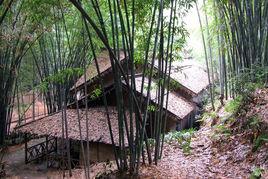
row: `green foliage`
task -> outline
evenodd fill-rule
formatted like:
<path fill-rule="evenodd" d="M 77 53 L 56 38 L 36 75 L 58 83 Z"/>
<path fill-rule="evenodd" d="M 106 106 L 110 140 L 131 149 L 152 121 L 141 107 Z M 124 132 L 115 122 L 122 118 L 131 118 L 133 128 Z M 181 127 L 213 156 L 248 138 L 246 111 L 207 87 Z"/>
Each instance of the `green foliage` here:
<path fill-rule="evenodd" d="M 90 93 L 90 98 L 93 100 L 97 99 L 98 98 L 99 98 L 102 93 L 101 87 L 100 86 L 96 88 Z"/>
<path fill-rule="evenodd" d="M 24 1 L 24 6 L 23 10 L 24 10 L 28 13 L 26 14 L 30 13 L 31 15 L 28 19 L 35 23 L 40 23 L 40 22 L 44 25 L 48 27 L 50 27 L 52 26 L 55 19 L 54 18 L 52 12 L 53 7 L 55 8 L 59 8 L 59 1 L 57 0 L 28 0 Z M 64 3 L 64 7 L 68 6 L 69 5 L 68 3 Z M 45 17 L 47 18 L 44 18 Z"/>
<path fill-rule="evenodd" d="M 266 78 L 268 74 L 268 67 L 264 67 L 256 65 L 250 69 L 246 68 L 241 71 L 241 73 L 233 78 L 230 79 L 230 83 L 233 83 L 234 85 L 234 91 L 238 94 L 243 95 L 241 96 L 247 97 L 250 93 L 254 91 L 258 88 L 262 88 L 264 85 L 267 79 Z"/>
<path fill-rule="evenodd" d="M 83 73 L 83 69 L 79 68 L 69 68 L 62 70 L 59 72 L 53 75 L 49 76 L 46 80 L 49 82 L 54 83 L 63 84 L 69 81 L 72 77 L 77 76 L 81 76 Z"/>
<path fill-rule="evenodd" d="M 149 90 L 149 86 L 150 85 L 146 84 L 144 86 L 145 91 L 150 90 L 150 91 L 153 90 L 157 90 L 158 88 L 157 84 L 156 83 L 152 83 L 150 87 L 150 88 Z"/>
<path fill-rule="evenodd" d="M 191 128 L 189 129 L 188 129 L 180 131 L 176 131 L 170 132 L 166 135 L 165 136 L 165 141 L 169 143 L 173 142 L 174 141 L 178 142 L 179 145 L 182 149 L 185 154 L 190 154 L 191 150 L 190 143 L 191 145 L 191 139 L 196 131 L 195 129 Z"/>
<path fill-rule="evenodd" d="M 207 112 L 203 113 L 201 119 L 197 120 L 200 122 L 206 121 L 208 119 L 215 119 L 217 117 L 217 113 L 214 111 L 210 111 L 212 112 Z"/>
<path fill-rule="evenodd" d="M 49 84 L 63 84 L 67 83 L 74 77 L 81 76 L 83 73 L 84 72 L 83 69 L 79 68 L 67 68 L 53 75 L 51 75 L 44 79 L 44 81 L 39 84 L 36 88 L 41 90 L 43 92 L 47 92 L 45 91 L 49 90 Z"/>
<path fill-rule="evenodd" d="M 257 151 L 262 145 L 268 142 L 268 135 L 266 134 L 262 134 L 258 136 L 253 142 L 253 152 Z"/>
<path fill-rule="evenodd" d="M 220 125 L 217 125 L 213 128 L 215 128 L 215 135 L 218 136 L 216 135 L 220 136 L 222 135 L 226 136 L 230 136 L 231 134 L 231 130 L 228 128 L 229 127 L 223 124 L 218 124 Z"/>
<path fill-rule="evenodd" d="M 146 69 L 145 72 L 145 76 L 149 77 L 150 75 L 150 69 Z M 152 76 L 156 76 L 158 72 L 156 71 L 158 70 L 153 70 L 152 72 Z"/>
<path fill-rule="evenodd" d="M 22 61 L 18 77 L 18 81 L 20 82 L 19 87 L 19 91 L 22 92 L 26 92 L 31 90 L 34 84 L 32 84 L 38 82 L 38 78 L 36 78 L 36 74 L 34 74 L 33 68 L 35 64 L 34 64 L 32 59 L 26 54 L 24 61 L 23 59 Z"/>
<path fill-rule="evenodd" d="M 163 86 L 164 84 L 164 79 L 163 78 L 159 78 L 158 80 L 157 78 L 157 82 L 159 86 Z"/>
<path fill-rule="evenodd" d="M 149 111 L 153 112 L 157 110 L 157 106 L 153 105 L 149 105 L 147 109 Z"/>
<path fill-rule="evenodd" d="M 224 122 L 228 124 L 233 124 L 236 120 L 236 118 L 234 117 L 227 116 L 226 118 L 222 118 L 222 120 L 220 121 Z"/>
<path fill-rule="evenodd" d="M 213 56 L 216 60 L 213 65 L 218 72 L 221 89 L 221 95 L 226 95 L 226 97 L 239 95 L 246 96 L 258 86 L 267 82 L 268 67 L 267 54 L 267 29 L 260 28 L 266 23 L 267 14 L 266 11 L 268 4 L 264 1 L 254 1 L 249 0 L 245 1 L 239 1 L 219 0 L 221 1 L 208 0 L 204 8 L 205 12 L 209 17 L 210 24 L 209 24 L 210 38 L 213 45 Z M 252 19 L 259 19 L 253 22 Z"/>
<path fill-rule="evenodd" d="M 170 84 L 170 90 L 174 90 L 179 89 L 182 85 L 178 82 L 174 80 L 171 80 L 169 86 Z"/>
<path fill-rule="evenodd" d="M 136 13 L 136 31 L 135 44 L 137 45 L 135 51 L 135 64 L 144 64 L 144 59 L 147 41 L 150 28 L 150 22 L 152 14 L 152 10 L 155 2 L 150 0 L 140 1 L 136 1 L 136 7 L 139 7 Z M 174 33 L 173 58 L 172 60 L 177 60 L 181 58 L 181 53 L 184 46 L 186 42 L 186 39 L 189 35 L 184 22 L 184 17 L 193 5 L 194 0 L 179 0 L 177 6 L 175 22 Z M 164 38 L 168 37 L 168 26 L 170 18 L 169 19 L 170 11 L 170 0 L 164 0 L 164 6 L 166 13 L 164 13 Z M 154 38 L 151 38 L 150 46 L 154 44 Z M 156 30 L 155 26 L 153 29 L 153 35 Z M 166 43 L 163 44 L 166 46 Z"/>
<path fill-rule="evenodd" d="M 229 101 L 225 106 L 225 111 L 230 113 L 234 113 L 238 112 L 239 109 L 243 102 L 244 98 L 242 96 L 238 96 L 234 99 Z"/>
<path fill-rule="evenodd" d="M 262 168 L 258 167 L 254 168 L 254 169 L 250 175 L 250 179 L 260 179 L 262 175 L 262 174 L 264 171 Z"/>
<path fill-rule="evenodd" d="M 252 129 L 257 130 L 260 128 L 261 124 L 261 118 L 260 120 L 259 116 L 255 115 L 255 116 L 250 117 L 247 122 L 248 122 L 248 127 Z"/>
<path fill-rule="evenodd" d="M 156 142 L 155 139 L 149 138 L 148 141 L 148 143 L 151 148 L 154 147 Z M 144 142 L 144 147 L 146 147 L 145 143 Z"/>

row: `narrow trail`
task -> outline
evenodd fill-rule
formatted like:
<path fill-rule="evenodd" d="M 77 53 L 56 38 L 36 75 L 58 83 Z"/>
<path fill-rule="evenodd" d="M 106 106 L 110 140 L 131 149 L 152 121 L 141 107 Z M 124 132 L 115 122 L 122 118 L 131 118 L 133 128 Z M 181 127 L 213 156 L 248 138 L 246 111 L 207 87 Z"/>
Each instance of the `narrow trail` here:
<path fill-rule="evenodd" d="M 147 166 L 141 169 L 141 176 L 149 178 L 153 176 L 157 173 L 159 175 L 155 177 L 168 178 L 185 178 L 201 176 L 212 176 L 213 173 L 209 171 L 208 166 L 210 165 L 211 155 L 211 142 L 207 136 L 209 131 L 205 128 L 203 128 L 196 133 L 196 138 L 192 138 L 191 149 L 191 154 L 188 155 L 184 154 L 182 149 L 178 147 L 178 146 L 175 142 L 171 144 L 166 144 L 164 147 L 163 157 L 160 162 L 158 166 Z"/>
<path fill-rule="evenodd" d="M 241 150 L 245 150 L 249 151 L 248 145 L 239 145 L 236 150 L 227 152 L 227 154 L 223 154 L 218 152 L 218 148 L 213 147 L 213 143 L 211 139 L 212 128 L 204 127 L 198 131 L 195 135 L 192 140 L 191 147 L 191 154 L 187 155 L 184 154 L 181 148 L 180 148 L 175 144 L 167 144 L 164 148 L 164 153 L 163 158 L 160 162 L 158 166 L 146 166 L 141 169 L 141 177 L 151 178 L 154 176 L 158 178 L 224 178 L 248 178 L 251 172 L 251 166 L 247 163 L 243 161 L 239 160 L 236 162 L 230 158 L 230 156 L 241 152 Z M 243 157 L 244 157 L 242 152 L 241 156 L 233 156 L 237 159 Z"/>
<path fill-rule="evenodd" d="M 170 144 L 165 143 L 164 150 L 164 154 L 158 166 L 144 166 L 141 170 L 141 178 L 180 178 L 184 179 L 191 178 L 226 178 L 230 179 L 249 178 L 252 172 L 256 167 L 260 167 L 264 170 L 262 178 L 268 178 L 268 175 L 266 171 L 268 168 L 268 145 L 266 141 L 257 151 L 253 152 L 253 147 L 252 136 L 256 134 L 250 129 L 244 129 L 239 132 L 233 132 L 228 135 L 221 134 L 217 135 L 217 129 L 216 125 L 211 127 L 211 123 L 201 127 L 202 128 L 193 135 L 191 142 L 191 149 L 190 154 L 184 154 L 182 149 L 181 149 L 176 141 Z M 237 118 L 244 117 L 244 122 L 238 121 L 235 127 L 231 127 L 227 130 L 237 131 L 241 124 L 242 123 L 247 123 L 247 118 L 250 119 L 250 116 L 254 116 L 258 115 L 264 124 L 265 126 L 268 119 L 268 89 L 264 89 L 262 90 L 257 90 L 254 95 L 253 100 L 250 104 L 247 105 L 248 110 L 245 110 L 243 115 Z M 219 118 L 225 115 L 223 108 L 218 113 Z"/>

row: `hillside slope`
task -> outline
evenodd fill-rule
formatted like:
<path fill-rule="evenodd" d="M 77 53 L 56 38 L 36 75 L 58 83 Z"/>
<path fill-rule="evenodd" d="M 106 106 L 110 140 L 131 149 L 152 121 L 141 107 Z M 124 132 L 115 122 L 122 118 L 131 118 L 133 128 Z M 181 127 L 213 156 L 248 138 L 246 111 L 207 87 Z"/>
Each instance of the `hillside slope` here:
<path fill-rule="evenodd" d="M 183 148 L 177 139 L 167 143 L 164 147 L 164 155 L 158 166 L 144 166 L 141 170 L 141 177 L 150 178 L 154 177 L 165 178 L 250 178 L 258 178 L 262 175 L 263 179 L 267 177 L 266 171 L 268 167 L 268 88 L 264 89 L 259 89 L 249 96 L 245 103 L 241 103 L 235 107 L 238 111 L 232 110 L 234 114 L 225 112 L 224 108 L 220 109 L 218 113 L 213 115 L 205 121 L 205 125 L 201 127 L 201 129 L 193 134 L 190 145 L 190 152 L 185 153 Z M 217 119 L 216 122 L 211 124 L 211 118 Z M 225 107 L 234 105 L 235 101 Z"/>

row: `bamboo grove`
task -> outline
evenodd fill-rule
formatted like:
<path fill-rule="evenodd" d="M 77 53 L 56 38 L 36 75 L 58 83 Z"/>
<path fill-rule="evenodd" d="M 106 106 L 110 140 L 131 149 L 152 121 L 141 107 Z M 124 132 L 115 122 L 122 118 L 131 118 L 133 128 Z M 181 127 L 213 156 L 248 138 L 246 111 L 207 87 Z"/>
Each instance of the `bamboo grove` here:
<path fill-rule="evenodd" d="M 214 102 L 219 98 L 222 104 L 224 98 L 234 97 L 245 94 L 259 85 L 267 84 L 268 63 L 267 58 L 267 17 L 268 19 L 267 12 L 268 5 L 267 1 L 261 0 L 226 1 L 222 0 L 203 0 L 201 4 L 196 2 L 196 8 L 199 18 L 200 27 L 203 31 L 201 32 L 204 49 L 208 73 L 210 70 L 209 79 L 211 84 L 210 89 L 210 97 L 213 110 L 214 108 Z M 204 17 L 202 17 L 200 12 L 201 6 L 204 13 Z"/>
<path fill-rule="evenodd" d="M 17 78 L 19 71 L 20 65 L 23 58 L 37 39 L 41 36 L 42 32 L 38 30 L 38 21 L 32 16 L 27 16 L 27 9 L 23 7 L 25 3 L 18 1 L 0 1 L 1 14 L 0 15 L 0 27 L 1 25 L 0 36 L 1 36 L 0 41 L 1 45 L 0 50 L 0 89 L 1 93 L 0 98 L 1 102 L 0 107 L 0 145 L 2 145 L 4 141 L 5 134 L 7 133 L 8 129 L 7 123 L 11 120 L 12 111 L 17 82 Z"/>
<path fill-rule="evenodd" d="M 267 82 L 268 50 L 268 28 L 267 24 L 268 16 L 268 1 L 246 0 L 244 1 L 239 1 L 227 2 L 220 1 L 216 3 L 219 15 L 218 22 L 224 25 L 218 27 L 220 33 L 220 41 L 219 45 L 221 49 L 219 53 L 222 68 L 221 77 L 223 75 L 222 86 L 225 86 L 226 94 L 228 89 L 231 96 L 236 95 L 239 91 L 243 91 L 247 82 Z M 227 86 L 228 81 L 229 85 Z"/>
<path fill-rule="evenodd" d="M 104 86 L 100 75 L 99 66 L 96 56 L 102 47 L 108 50 L 115 82 L 119 132 L 119 149 L 114 147 L 116 163 L 120 171 L 129 170 L 132 174 L 137 173 L 140 163 L 157 163 L 161 156 L 164 139 L 164 129 L 167 112 L 163 110 L 163 106 L 167 106 L 169 86 L 169 77 L 173 55 L 174 43 L 182 47 L 185 36 L 181 18 L 190 7 L 192 1 L 186 0 L 162 1 L 149 1 L 145 3 L 141 1 L 126 1 L 112 0 L 102 1 L 92 0 L 87 2 L 72 0 L 64 2 L 54 0 L 46 4 L 44 0 L 38 3 L 27 1 L 15 1 L 1 1 L 1 92 L 1 102 L 1 145 L 3 145 L 5 136 L 8 132 L 15 99 L 22 84 L 17 82 L 20 75 L 20 67 L 23 61 L 27 59 L 31 63 L 33 76 L 28 85 L 34 91 L 41 91 L 44 95 L 44 99 L 49 113 L 62 111 L 62 138 L 66 139 L 64 145 L 65 153 L 68 157 L 69 174 L 71 175 L 70 152 L 70 146 L 68 136 L 68 122 L 66 118 L 66 107 L 70 98 L 68 91 L 79 75 L 84 74 L 89 63 L 95 63 L 97 68 L 101 90 L 104 91 Z M 155 112 L 156 125 L 153 137 L 155 142 L 155 149 L 150 147 L 149 138 L 145 128 L 149 114 L 148 109 L 150 105 L 150 92 L 152 88 L 157 88 L 157 104 Z M 141 62 L 142 58 L 142 77 L 143 83 L 148 77 L 148 86 L 142 85 L 141 92 L 146 91 L 146 101 L 136 94 L 135 78 L 137 61 Z M 101 96 L 105 105 L 112 144 L 114 144 L 114 138 L 111 126 L 106 95 Z M 119 61 L 119 53 L 122 49 L 127 59 L 129 70 L 124 70 Z M 89 158 L 85 158 L 83 144 L 81 142 L 86 176 L 89 177 Z M 155 63 L 160 66 L 157 77 L 157 87 L 153 87 L 152 80 L 155 76 L 154 69 Z M 122 94 L 123 90 L 127 90 L 129 103 L 126 107 Z M 127 112 L 130 117 L 130 124 L 126 123 Z M 78 121 L 80 126 L 80 116 L 77 104 Z M 126 133 L 128 137 L 128 141 L 123 140 Z M 90 150 L 88 138 L 86 149 Z M 6 38 L 11 35 L 14 42 Z M 140 16 L 138 9 L 145 13 Z M 10 32 L 10 28 L 13 24 L 14 31 Z M 42 21 L 42 17 L 47 15 L 47 19 Z M 124 83 L 128 89 L 122 88 Z M 14 28 L 17 23 L 20 28 Z M 13 69 L 17 73 L 10 73 Z M 128 151 L 124 150 L 128 145 Z M 72 16 L 78 18 L 73 20 Z M 95 60 L 90 61 L 91 57 Z M 137 42 L 141 40 L 142 44 Z"/>

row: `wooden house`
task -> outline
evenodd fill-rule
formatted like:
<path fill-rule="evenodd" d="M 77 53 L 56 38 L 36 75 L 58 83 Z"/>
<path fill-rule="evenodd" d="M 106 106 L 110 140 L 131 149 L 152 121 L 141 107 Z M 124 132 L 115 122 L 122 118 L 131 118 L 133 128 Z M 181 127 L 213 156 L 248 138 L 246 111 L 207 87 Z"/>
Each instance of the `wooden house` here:
<path fill-rule="evenodd" d="M 197 104 L 201 103 L 203 101 L 203 97 L 209 85 L 208 76 L 207 71 L 206 73 L 205 67 L 203 67 L 197 62 L 193 60 L 185 60 L 181 62 L 177 62 L 173 63 L 173 69 L 171 74 L 171 78 L 181 84 L 181 88 L 186 88 L 188 90 L 191 97 L 191 100 Z M 176 68 L 178 68 L 181 67 L 182 69 L 181 71 L 177 71 Z M 180 88 L 176 89 L 178 92 L 183 91 Z"/>
<path fill-rule="evenodd" d="M 67 125 L 68 140 L 70 143 L 71 158 L 72 162 L 78 165 L 83 163 L 84 159 L 82 155 L 82 143 L 85 150 L 85 157 L 89 156 L 90 162 L 100 162 L 112 160 L 114 159 L 114 152 L 109 130 L 105 108 L 89 108 L 86 115 L 86 109 L 66 109 L 66 119 L 67 123 L 63 122 L 63 118 L 64 112 L 62 111 L 56 113 L 17 127 L 15 131 L 22 133 L 32 135 L 39 137 L 45 137 L 47 140 L 34 146 L 27 146 L 27 141 L 25 148 L 25 157 L 26 163 L 44 157 L 52 161 L 56 162 L 61 159 L 62 154 L 64 151 L 61 144 L 66 141 L 66 127 Z M 114 137 L 114 142 L 115 146 L 119 146 L 119 140 L 118 136 L 119 131 L 117 118 L 118 118 L 116 109 L 113 107 L 109 107 L 108 110 L 109 116 Z M 125 134 L 125 144 L 128 146 L 127 136 Z M 89 151 L 86 150 L 87 142 L 89 140 Z M 129 114 L 127 114 L 127 121 L 129 118 Z M 79 130 L 79 126 L 81 126 L 81 130 Z"/>
<path fill-rule="evenodd" d="M 196 62 L 193 60 L 185 60 L 183 61 L 178 61 L 172 62 L 172 65 L 170 77 L 171 77 L 171 82 L 178 85 L 173 85 L 169 96 L 167 112 L 168 116 L 167 122 L 166 131 L 176 130 L 180 130 L 185 128 L 192 127 L 195 121 L 195 114 L 199 112 L 199 107 L 203 100 L 203 96 L 209 84 L 206 71 Z M 103 101 L 101 97 L 95 97 L 94 92 L 100 85 L 98 78 L 97 70 L 94 61 L 88 68 L 86 75 L 86 80 L 84 75 L 80 77 L 80 78 L 71 90 L 72 96 L 78 100 L 79 106 L 84 107 L 86 97 L 87 99 L 89 107 L 104 106 Z M 112 66 L 109 58 L 109 54 L 107 51 L 103 51 L 97 58 L 99 65 L 101 78 L 102 78 L 105 89 L 101 93 L 106 95 L 107 101 L 109 106 L 116 106 L 116 99 Z M 127 70 L 127 59 L 123 51 L 120 51 L 120 62 L 126 72 Z M 141 92 L 141 78 L 139 75 L 135 75 L 136 90 L 139 94 Z M 128 107 L 128 98 L 127 96 L 129 92 L 125 86 L 123 93 L 125 106 Z M 76 108 L 75 99 L 69 104 L 69 108 Z M 151 93 L 151 103 L 157 103 Z M 85 93 L 85 81 L 87 88 L 87 93 Z M 139 95 L 146 96 L 146 94 L 141 94 Z M 154 66 L 157 70 L 157 65 Z"/>
<path fill-rule="evenodd" d="M 109 131 L 105 107 L 101 96 L 105 94 L 108 102 L 108 113 L 110 117 L 114 136 L 115 148 L 117 149 L 119 144 L 118 125 L 118 117 L 116 109 L 116 98 L 112 65 L 107 51 L 104 51 L 97 56 L 100 75 L 105 89 L 96 96 L 96 89 L 100 89 L 100 80 L 94 60 L 88 68 L 85 75 L 82 75 L 71 89 L 70 92 L 72 98 L 69 102 L 66 112 L 61 111 L 17 127 L 15 131 L 46 138 L 45 142 L 32 146 L 27 146 L 27 141 L 25 148 L 26 163 L 44 156 L 47 156 L 48 161 L 54 161 L 58 160 L 50 160 L 49 157 L 65 150 L 59 147 L 70 140 L 71 159 L 79 164 L 83 163 L 82 151 L 82 146 L 86 147 L 86 141 L 89 141 L 90 145 L 89 153 L 86 149 L 85 155 L 89 157 L 91 161 L 101 161 L 112 160 L 114 157 L 112 144 Z M 165 131 L 180 130 L 188 127 L 192 127 L 196 112 L 197 105 L 201 100 L 200 95 L 204 92 L 208 85 L 206 73 L 202 68 L 191 64 L 179 64 L 173 63 L 172 66 L 171 80 L 180 84 L 170 91 L 164 95 L 164 104 L 169 104 L 162 109 L 167 114 Z M 142 79 L 141 75 L 135 75 L 136 93 L 141 97 L 139 102 L 143 103 L 147 96 L 147 89 L 148 79 L 145 78 L 143 86 L 145 87 L 141 93 Z M 154 112 L 149 112 L 146 129 L 148 133 L 152 132 L 155 121 Z M 157 90 L 153 88 L 150 91 L 150 104 L 158 106 L 157 94 Z M 127 59 L 123 51 L 120 51 L 120 63 L 124 71 L 128 70 Z M 127 110 L 128 105 L 128 88 L 122 79 L 124 102 Z M 89 107 L 86 112 L 85 107 L 86 101 Z M 152 86 L 156 85 L 155 80 L 152 80 Z M 127 148 L 127 136 L 125 136 L 126 146 Z M 79 109 L 75 108 L 78 101 Z M 67 141 L 66 130 L 68 131 L 68 139 Z M 63 119 L 66 113 L 66 120 Z M 127 114 L 127 121 L 130 114 Z M 81 132 L 79 129 L 81 125 Z"/>
<path fill-rule="evenodd" d="M 172 62 L 171 67 L 171 71 L 170 76 L 171 80 L 171 91 L 177 94 L 179 94 L 194 105 L 195 107 L 195 111 L 193 115 L 189 118 L 186 126 L 189 127 L 195 127 L 199 125 L 195 125 L 196 117 L 202 113 L 203 107 L 204 102 L 208 95 L 208 94 L 207 90 L 209 86 L 208 75 L 205 69 L 205 67 L 201 66 L 196 60 L 190 59 L 186 59 L 188 60 L 176 61 Z M 158 71 L 158 67 L 159 66 L 155 65 L 155 70 Z"/>
<path fill-rule="evenodd" d="M 179 94 L 174 92 L 168 92 L 170 93 L 165 92 L 164 99 L 164 103 L 163 107 L 167 114 L 166 127 L 165 131 L 167 132 L 175 130 L 181 130 L 187 127 L 191 126 L 191 120 L 190 120 L 195 114 L 195 105 L 191 102 L 189 101 Z M 147 93 L 148 79 L 145 77 L 144 81 L 143 94 L 141 94 L 142 81 L 142 77 L 138 75 L 135 79 L 136 89 L 139 94 L 143 96 L 143 100 L 146 99 Z M 156 82 L 152 80 L 151 85 L 152 87 L 150 91 L 150 103 L 157 106 L 158 102 L 157 95 Z M 149 129 L 153 122 L 153 121 L 149 119 L 149 122 L 147 125 Z M 165 105 L 167 101 L 167 109 Z M 148 130 L 151 131 L 152 129 Z"/>
<path fill-rule="evenodd" d="M 167 112 L 168 115 L 166 129 L 167 132 L 173 130 L 180 130 L 192 126 L 193 120 L 191 120 L 195 114 L 195 106 L 192 102 L 187 100 L 184 96 L 176 92 L 171 92 L 169 96 Z M 100 84 L 97 78 L 98 74 L 97 75 L 95 63 L 94 63 L 88 67 L 86 76 L 86 80 L 84 75 L 78 80 L 76 84 L 72 87 L 71 92 L 72 96 L 76 97 L 80 106 L 84 107 L 85 99 L 87 96 L 88 105 L 89 107 L 104 106 L 103 101 L 101 97 L 92 98 L 91 94 L 95 92 L 94 91 Z M 113 74 L 108 52 L 104 50 L 97 58 L 100 68 L 100 74 L 103 80 L 105 90 L 101 93 L 106 95 L 107 101 L 109 106 L 116 106 L 116 97 L 114 85 L 114 81 Z M 129 92 L 123 79 L 122 81 L 125 85 L 123 89 L 124 103 L 127 108 L 128 105 L 128 94 Z M 120 53 L 120 60 L 123 67 L 125 71 L 128 70 L 126 64 L 127 60 L 124 55 L 123 50 Z M 141 77 L 137 77 L 140 75 L 135 76 L 136 89 L 137 93 L 141 93 Z M 150 102 L 156 104 L 157 102 L 154 97 L 152 92 Z M 69 108 L 75 108 L 75 98 L 69 105 Z M 84 92 L 85 88 L 85 81 L 86 81 L 87 93 Z M 153 125 L 148 123 L 148 128 Z M 142 96 L 146 96 L 146 94 L 142 94 Z M 146 78 L 145 83 L 148 82 Z"/>
<path fill-rule="evenodd" d="M 171 65 L 171 71 L 170 75 L 171 81 L 175 84 L 177 83 L 177 85 L 174 85 L 172 90 L 177 93 L 183 96 L 187 99 L 193 102 L 198 105 L 203 101 L 203 97 L 209 85 L 208 76 L 206 71 L 204 67 L 203 67 L 195 60 L 190 59 L 192 60 L 173 61 Z M 158 68 L 157 63 L 155 66 L 156 70 Z"/>
<path fill-rule="evenodd" d="M 78 100 L 80 108 L 85 106 L 85 100 L 87 97 L 89 106 L 99 106 L 103 105 L 102 99 L 95 95 L 97 91 L 95 90 L 100 90 L 101 83 L 98 74 L 97 67 L 94 60 L 93 60 L 86 70 L 86 74 L 81 76 L 77 81 L 74 86 L 70 89 L 70 93 L 72 98 L 68 106 L 70 108 L 76 108 L 76 100 Z M 104 88 L 108 103 L 108 105 L 115 106 L 115 96 L 113 92 L 114 92 L 114 81 L 111 61 L 110 60 L 109 54 L 107 50 L 103 50 L 97 57 L 97 60 L 100 73 L 100 78 L 101 78 L 104 85 Z M 126 69 L 127 63 L 127 59 L 123 51 L 120 51 L 119 58 L 120 63 L 124 69 Z M 85 89 L 85 84 L 86 82 L 87 89 Z M 84 91 L 87 90 L 87 92 Z"/>

